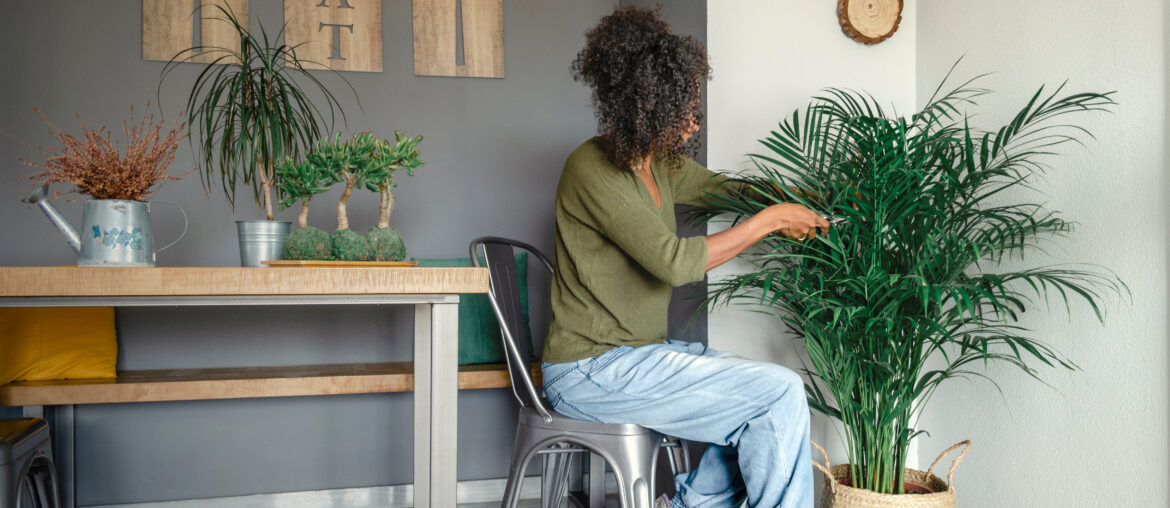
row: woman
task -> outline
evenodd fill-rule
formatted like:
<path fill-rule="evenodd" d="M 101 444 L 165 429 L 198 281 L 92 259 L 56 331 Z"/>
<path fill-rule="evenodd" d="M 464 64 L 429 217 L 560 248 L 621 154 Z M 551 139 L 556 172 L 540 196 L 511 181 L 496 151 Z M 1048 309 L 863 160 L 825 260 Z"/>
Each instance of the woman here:
<path fill-rule="evenodd" d="M 794 238 L 810 238 L 829 226 L 818 214 L 796 203 L 775 204 L 728 230 L 704 237 L 678 238 L 673 207 L 677 204 L 704 206 L 707 193 L 727 192 L 726 180 L 684 156 L 685 143 L 699 130 L 702 109 L 700 87 L 710 73 L 704 48 L 696 39 L 673 34 L 652 9 L 623 8 L 606 17 L 587 35 L 587 44 L 573 64 L 574 78 L 591 85 L 601 135 L 585 142 L 569 155 L 556 192 L 556 265 L 552 294 L 552 320 L 543 355 L 545 392 L 555 411 L 577 418 L 610 423 L 636 423 L 668 435 L 711 443 L 693 472 L 676 477 L 677 495 L 671 500 L 659 498 L 658 506 L 693 507 L 734 506 L 745 497 L 752 507 L 803 507 L 813 505 L 809 450 L 809 415 L 802 380 L 796 373 L 775 364 L 748 360 L 695 343 L 665 340 L 671 287 L 701 281 L 707 271 L 726 262 L 773 231 Z"/>

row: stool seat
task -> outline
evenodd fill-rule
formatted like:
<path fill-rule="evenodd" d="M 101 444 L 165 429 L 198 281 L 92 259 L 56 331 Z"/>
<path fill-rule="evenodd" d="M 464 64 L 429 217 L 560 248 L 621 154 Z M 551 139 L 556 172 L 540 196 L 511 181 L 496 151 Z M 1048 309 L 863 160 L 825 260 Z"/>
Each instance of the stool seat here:
<path fill-rule="evenodd" d="M 43 418 L 23 418 L 21 419 L 0 419 L 0 465 L 11 464 L 19 458 L 27 455 L 42 443 L 47 443 L 49 439 L 48 424 Z"/>
<path fill-rule="evenodd" d="M 648 430 L 640 425 L 632 424 L 610 424 L 578 419 L 563 415 L 551 410 L 552 422 L 546 422 L 538 412 L 530 408 L 526 408 L 520 412 L 520 422 L 530 427 L 571 432 L 582 432 L 591 434 L 612 435 L 643 435 L 648 434 Z"/>
<path fill-rule="evenodd" d="M 60 502 L 55 469 L 52 459 L 51 439 L 48 423 L 42 418 L 24 418 L 20 419 L 0 419 L 0 508 L 60 508 Z"/>

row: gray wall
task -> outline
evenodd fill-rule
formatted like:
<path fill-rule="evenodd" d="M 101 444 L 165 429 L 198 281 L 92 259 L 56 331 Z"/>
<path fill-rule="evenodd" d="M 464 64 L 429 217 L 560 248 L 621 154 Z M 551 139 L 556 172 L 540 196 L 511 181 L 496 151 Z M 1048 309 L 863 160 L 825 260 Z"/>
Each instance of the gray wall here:
<path fill-rule="evenodd" d="M 384 2 L 384 73 L 346 73 L 359 94 L 364 111 L 343 97 L 351 117 L 345 133 L 369 129 L 386 136 L 396 128 L 427 136 L 421 147 L 426 166 L 400 184 L 393 224 L 403 234 L 411 255 L 423 257 L 465 256 L 467 242 L 477 235 L 494 234 L 528 240 L 551 253 L 553 192 L 566 153 L 596 131 L 587 89 L 573 82 L 567 67 L 583 42 L 583 33 L 615 5 L 611 0 L 541 2 L 505 1 L 506 80 L 415 77 L 412 70 L 410 1 Z M 78 495 L 82 505 L 404 483 L 411 482 L 411 394 L 87 406 L 78 408 Z M 161 63 L 140 60 L 140 0 L 91 2 L 49 1 L 9 3 L 0 19 L 0 69 L 0 131 L 35 147 L 49 142 L 43 124 L 29 108 L 35 105 L 60 125 L 72 130 L 74 111 L 90 124 L 117 126 L 131 106 L 155 99 Z M 120 309 L 120 369 L 142 369 L 409 360 L 411 315 L 396 308 L 224 308 Z M 227 266 L 239 263 L 232 220 L 262 217 L 259 209 L 245 201 L 232 213 L 219 193 L 206 197 L 194 172 L 184 180 L 167 184 L 155 199 L 181 202 L 193 220 L 184 241 L 158 256 L 163 266 Z M 10 232 L 0 244 L 0 263 L 7 265 L 71 264 L 75 257 L 42 215 L 18 201 L 30 188 L 16 178 L 33 172 L 16 160 L 36 152 L 0 135 L 0 211 Z M 504 389 L 460 393 L 460 479 L 503 477 L 507 468 L 514 427 L 514 404 Z M 162 86 L 162 111 L 174 119 L 198 68 L 185 65 Z M 369 193 L 354 196 L 350 216 L 355 229 L 364 230 L 375 223 L 377 198 Z M 182 222 L 162 206 L 155 213 L 155 235 L 162 241 L 174 236 Z M 252 10 L 273 29 L 281 22 L 280 2 L 252 1 Z M 319 198 L 310 220 L 320 227 L 334 227 L 329 203 L 336 191 Z M 544 296 L 533 299 L 534 331 L 546 330 L 547 302 Z M 172 170 L 180 174 L 193 168 L 191 151 L 184 145 Z M 58 202 L 66 216 L 80 218 L 79 203 Z M 279 214 L 291 221 L 294 209 Z"/>
<path fill-rule="evenodd" d="M 706 312 L 700 312 L 706 292 L 706 279 L 704 282 L 676 288 L 673 294 L 670 309 L 671 319 L 668 332 L 670 337 L 692 341 L 707 342 L 708 321 Z M 620 6 L 660 7 L 663 18 L 669 22 L 674 32 L 693 36 L 706 45 L 707 27 L 707 0 L 674 0 L 667 2 L 660 2 L 656 0 L 620 0 Z M 692 223 L 686 219 L 686 207 L 676 207 L 679 214 L 678 221 L 678 232 L 680 236 L 697 236 L 706 234 L 706 226 Z M 705 165 L 707 161 L 707 130 L 705 126 L 696 136 L 696 141 L 700 147 L 696 161 Z M 707 87 L 705 82 L 702 86 L 702 93 L 705 100 Z"/>

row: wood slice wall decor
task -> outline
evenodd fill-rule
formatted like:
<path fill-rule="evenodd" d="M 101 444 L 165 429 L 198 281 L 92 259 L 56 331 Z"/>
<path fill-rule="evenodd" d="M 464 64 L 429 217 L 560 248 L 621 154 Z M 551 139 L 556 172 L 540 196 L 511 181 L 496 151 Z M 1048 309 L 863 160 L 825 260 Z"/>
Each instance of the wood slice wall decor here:
<path fill-rule="evenodd" d="M 248 0 L 189 0 L 142 0 L 142 59 L 168 61 L 181 52 L 196 46 L 232 48 L 239 48 L 238 34 L 216 5 L 229 9 L 239 20 L 249 20 Z M 189 62 L 208 63 L 223 55 L 209 52 L 193 56 Z M 199 17 L 200 34 L 195 33 L 195 16 Z"/>
<path fill-rule="evenodd" d="M 505 78 L 503 35 L 503 0 L 412 0 L 414 59 L 415 74 L 426 76 Z M 460 34 L 462 42 L 463 63 L 457 61 L 457 39 Z"/>
<path fill-rule="evenodd" d="M 900 24 L 903 5 L 902 0 L 838 0 L 838 14 L 839 22 L 845 34 L 856 41 L 868 44 L 876 44 L 887 39 L 896 32 Z"/>
<path fill-rule="evenodd" d="M 290 47 L 302 44 L 296 48 L 297 57 L 305 61 L 305 68 L 330 69 L 341 71 L 382 72 L 382 0 L 284 0 L 285 38 Z"/>

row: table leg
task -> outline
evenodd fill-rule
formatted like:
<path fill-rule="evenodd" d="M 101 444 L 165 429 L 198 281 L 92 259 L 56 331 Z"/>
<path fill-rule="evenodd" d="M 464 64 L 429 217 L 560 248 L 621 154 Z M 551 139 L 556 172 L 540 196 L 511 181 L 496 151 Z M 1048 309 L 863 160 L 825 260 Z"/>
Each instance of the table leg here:
<path fill-rule="evenodd" d="M 458 303 L 416 304 L 415 311 L 414 391 L 415 421 L 415 490 L 415 507 L 455 507 L 457 500 L 457 454 L 458 340 Z"/>
<path fill-rule="evenodd" d="M 75 435 L 75 405 L 59 405 L 51 407 L 52 446 L 54 453 L 54 464 L 57 471 L 59 493 L 62 508 L 74 508 L 76 503 Z"/>
<path fill-rule="evenodd" d="M 431 476 L 431 373 L 432 339 L 432 304 L 416 304 L 414 322 L 414 385 L 413 389 L 414 407 L 414 507 L 419 508 L 429 508 L 431 504 L 430 494 Z"/>

